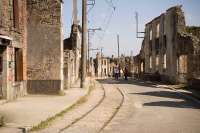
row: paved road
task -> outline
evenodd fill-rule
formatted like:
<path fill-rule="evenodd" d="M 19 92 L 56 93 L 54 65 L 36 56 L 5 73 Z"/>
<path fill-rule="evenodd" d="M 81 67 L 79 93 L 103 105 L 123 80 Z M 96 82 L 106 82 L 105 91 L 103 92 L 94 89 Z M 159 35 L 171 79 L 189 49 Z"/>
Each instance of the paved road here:
<path fill-rule="evenodd" d="M 97 84 L 97 85 L 85 102 L 63 116 L 63 118 L 58 120 L 54 123 L 48 128 L 40 132 L 42 133 L 200 133 L 200 105 L 171 90 L 159 88 L 152 84 L 141 81 L 136 81 L 130 80 L 126 81 L 122 80 L 115 81 L 117 80 L 106 79 L 108 80 L 98 80 L 103 85 Z"/>
<path fill-rule="evenodd" d="M 200 105 L 192 101 L 173 91 L 167 89 L 157 88 L 154 85 L 145 83 L 141 81 L 125 81 L 121 80 L 117 81 L 111 80 L 102 80 L 101 83 L 106 84 L 117 87 L 122 91 L 125 96 L 124 103 L 117 114 L 113 119 L 103 131 L 105 133 L 200 133 Z"/>

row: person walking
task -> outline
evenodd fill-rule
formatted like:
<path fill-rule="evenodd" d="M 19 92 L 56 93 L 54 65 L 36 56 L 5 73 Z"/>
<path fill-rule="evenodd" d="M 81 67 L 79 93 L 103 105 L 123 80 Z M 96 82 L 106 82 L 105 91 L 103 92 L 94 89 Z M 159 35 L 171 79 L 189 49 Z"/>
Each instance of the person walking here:
<path fill-rule="evenodd" d="M 126 80 L 128 80 L 128 72 L 127 67 L 125 67 L 124 72 L 125 81 Z"/>
<path fill-rule="evenodd" d="M 118 67 L 115 67 L 114 70 L 115 75 L 115 79 L 118 80 L 119 75 L 119 71 Z"/>

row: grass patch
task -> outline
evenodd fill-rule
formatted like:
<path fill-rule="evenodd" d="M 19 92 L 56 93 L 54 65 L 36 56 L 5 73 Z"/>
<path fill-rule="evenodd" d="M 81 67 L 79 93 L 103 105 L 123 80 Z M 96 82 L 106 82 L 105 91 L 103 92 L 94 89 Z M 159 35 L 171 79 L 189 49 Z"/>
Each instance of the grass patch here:
<path fill-rule="evenodd" d="M 1 127 L 5 125 L 4 118 L 3 116 L 0 116 L 0 127 Z"/>
<path fill-rule="evenodd" d="M 65 92 L 62 90 L 61 89 L 58 93 L 59 96 L 65 96 Z"/>
<path fill-rule="evenodd" d="M 52 125 L 53 123 L 54 122 L 59 118 L 63 117 L 65 114 L 75 108 L 81 104 L 85 103 L 88 99 L 88 97 L 94 89 L 95 87 L 95 83 L 93 82 L 89 84 L 91 85 L 87 88 L 88 90 L 87 94 L 80 98 L 77 102 L 73 104 L 69 107 L 65 109 L 59 113 L 58 112 L 55 116 L 49 117 L 49 118 L 45 120 L 40 122 L 37 126 L 33 126 L 30 130 L 31 131 L 38 131 L 46 128 Z"/>

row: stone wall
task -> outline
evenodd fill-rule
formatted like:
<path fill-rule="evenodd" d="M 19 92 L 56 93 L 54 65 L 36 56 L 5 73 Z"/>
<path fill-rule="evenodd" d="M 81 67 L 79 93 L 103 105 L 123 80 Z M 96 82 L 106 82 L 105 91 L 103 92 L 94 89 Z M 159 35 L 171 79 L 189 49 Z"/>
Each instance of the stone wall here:
<path fill-rule="evenodd" d="M 80 75 L 80 69 L 81 51 L 81 29 L 79 25 L 75 24 L 73 24 L 71 28 L 71 32 L 70 37 L 64 40 L 64 88 L 67 89 L 68 89 L 79 79 Z"/>
<path fill-rule="evenodd" d="M 195 66 L 195 64 L 199 64 L 197 59 L 199 54 L 199 36 L 200 31 L 198 27 L 186 27 L 185 22 L 185 17 L 180 5 L 168 9 L 166 12 L 155 18 L 150 22 L 146 24 L 145 31 L 145 36 L 140 53 L 140 61 L 144 67 L 144 79 L 158 79 L 162 81 L 173 83 L 186 83 L 194 77 L 194 73 L 199 74 L 199 70 L 197 70 L 198 66 Z M 141 64 L 140 65 L 141 70 Z"/>
<path fill-rule="evenodd" d="M 12 100 L 20 96 L 22 96 L 26 95 L 26 42 L 26 0 L 14 0 L 16 1 L 8 0 L 1 0 L 0 3 L 0 35 L 1 35 L 0 39 L 3 40 L 3 44 L 0 47 L 5 47 L 5 49 L 3 55 L 3 82 L 2 86 L 3 98 L 10 100 Z M 19 64 L 17 64 L 21 66 L 21 70 L 16 70 L 16 66 L 17 60 L 16 61 L 15 53 L 18 48 L 21 52 L 22 57 L 19 57 L 23 59 L 22 60 Z M 20 80 L 16 80 L 16 72 L 21 74 Z"/>
<path fill-rule="evenodd" d="M 28 86 L 28 93 L 57 93 L 64 88 L 62 86 L 63 78 L 63 43 L 62 24 L 61 20 L 62 14 L 62 3 L 57 0 L 27 0 L 28 21 L 27 24 L 27 53 L 28 53 L 27 57 L 28 63 L 27 72 L 28 82 L 27 80 Z"/>

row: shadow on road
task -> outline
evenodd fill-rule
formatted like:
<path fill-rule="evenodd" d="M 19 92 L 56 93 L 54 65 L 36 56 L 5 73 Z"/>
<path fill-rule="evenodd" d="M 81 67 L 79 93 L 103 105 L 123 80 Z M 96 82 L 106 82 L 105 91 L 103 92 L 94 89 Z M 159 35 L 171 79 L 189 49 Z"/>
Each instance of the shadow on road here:
<path fill-rule="evenodd" d="M 175 92 L 169 91 L 151 91 L 151 92 L 135 93 L 130 93 L 128 94 L 138 95 L 142 95 L 151 96 L 167 98 L 172 98 L 172 100 L 170 101 L 158 101 L 154 102 L 144 103 L 143 106 L 159 106 L 168 107 L 181 108 L 185 108 L 200 109 L 200 105 L 187 98 L 182 95 L 179 94 Z M 183 101 L 176 101 L 173 99 L 179 99 Z M 187 93 L 184 94 L 187 95 Z"/>
<path fill-rule="evenodd" d="M 161 91 L 157 90 L 156 92 L 157 84 L 151 82 L 139 80 L 129 80 L 127 81 L 122 79 L 118 80 L 106 79 L 98 79 L 97 81 L 103 84 L 127 84 L 141 86 L 147 87 L 151 87 L 155 88 L 155 91 L 144 92 L 140 93 L 128 93 L 134 95 L 152 96 L 157 97 L 170 98 L 173 100 L 169 101 L 160 101 L 144 103 L 143 106 L 160 106 L 165 107 L 182 108 L 187 108 L 196 109 L 200 109 L 200 105 L 194 102 L 190 99 L 189 99 L 178 93 L 171 91 L 167 90 L 165 91 Z M 188 93 L 184 92 L 182 94 L 189 95 Z M 179 99 L 182 101 L 175 101 L 175 99 Z"/>
<path fill-rule="evenodd" d="M 185 98 L 181 95 L 175 92 L 167 91 L 153 91 L 149 92 L 137 93 L 130 93 L 128 94 L 140 95 L 153 96 L 160 97 L 169 98 L 177 99 L 181 99 Z"/>
<path fill-rule="evenodd" d="M 141 86 L 148 87 L 155 87 L 158 85 L 156 84 L 151 82 L 140 80 L 131 80 L 133 79 L 127 80 L 121 79 L 117 80 L 109 79 L 97 79 L 97 81 L 103 84 L 128 84 Z"/>
<path fill-rule="evenodd" d="M 196 109 L 200 109 L 200 105 L 196 104 L 191 101 L 187 100 L 183 100 L 185 101 L 162 101 L 154 102 L 144 103 L 143 106 L 161 106 L 166 107 L 181 108 L 187 108 Z"/>

